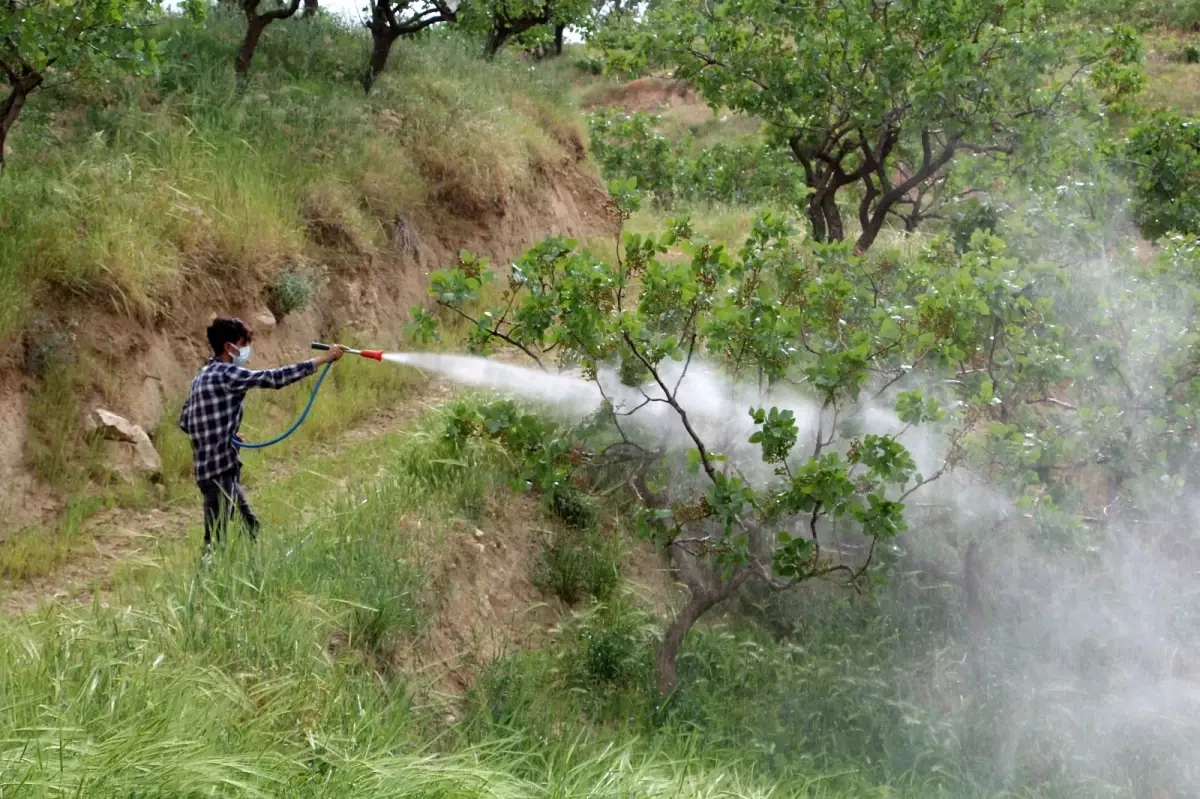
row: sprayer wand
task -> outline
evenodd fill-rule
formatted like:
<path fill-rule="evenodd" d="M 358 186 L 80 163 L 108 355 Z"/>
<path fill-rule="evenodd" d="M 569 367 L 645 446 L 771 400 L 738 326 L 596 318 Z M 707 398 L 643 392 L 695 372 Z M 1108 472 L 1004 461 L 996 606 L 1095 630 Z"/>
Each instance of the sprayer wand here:
<path fill-rule="evenodd" d="M 360 355 L 362 357 L 372 359 L 379 361 L 383 360 L 383 350 L 363 350 L 346 348 L 346 352 L 352 354 Z M 331 349 L 331 345 L 319 342 L 313 342 L 310 347 L 315 350 L 327 351 Z"/>

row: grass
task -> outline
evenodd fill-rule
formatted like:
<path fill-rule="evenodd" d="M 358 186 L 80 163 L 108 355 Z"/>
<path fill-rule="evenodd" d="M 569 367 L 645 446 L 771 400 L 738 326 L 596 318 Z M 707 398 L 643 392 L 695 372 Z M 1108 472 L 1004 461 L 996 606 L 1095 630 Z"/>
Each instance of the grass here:
<path fill-rule="evenodd" d="M 440 419 L 436 414 L 409 436 L 395 434 L 371 440 L 266 487 L 253 498 L 269 528 L 253 553 L 238 538 L 205 569 L 197 570 L 198 539 L 165 544 L 153 559 L 120 572 L 107 605 L 65 606 L 0 621 L 0 704 L 0 789 L 37 797 L 73 791 L 91 795 L 191 796 L 692 797 L 843 796 L 888 795 L 863 774 L 832 775 L 819 769 L 772 777 L 748 748 L 730 746 L 680 723 L 656 730 L 636 720 L 654 705 L 632 685 L 645 685 L 656 623 L 618 598 L 611 609 L 594 608 L 568 627 L 563 648 L 509 662 L 510 679 L 496 682 L 498 663 L 478 690 L 504 685 L 507 693 L 463 710 L 463 720 L 446 725 L 444 704 L 394 667 L 397 652 L 411 646 L 430 618 L 426 556 L 452 523 L 507 478 L 496 457 L 480 445 L 469 446 L 454 465 L 440 457 Z M 621 707 L 628 717 L 616 726 L 572 723 L 574 733 L 546 738 L 544 732 L 570 716 L 532 718 L 529 701 L 541 677 L 541 711 L 556 714 L 583 691 L 592 695 L 583 705 L 597 721 Z M 501 697 L 517 710 L 503 726 L 489 710 Z M 685 665 L 712 658 L 702 650 L 687 657 Z M 715 671 L 707 681 L 729 682 Z"/>
<path fill-rule="evenodd" d="M 422 547 L 503 475 L 485 450 L 476 447 L 459 454 L 461 467 L 440 462 L 436 417 L 415 436 L 367 442 L 350 459 L 313 465 L 327 472 L 356 463 L 362 475 L 370 463 L 381 467 L 377 478 L 352 478 L 344 490 L 331 490 L 304 476 L 264 492 L 259 506 L 268 520 L 286 506 L 290 524 L 271 529 L 253 553 L 236 542 L 207 569 L 196 570 L 196 540 L 164 548 L 156 559 L 118 582 L 111 606 L 63 607 L 0 622 L 0 659 L 6 675 L 0 693 L 6 712 L 0 724 L 0 790 L 47 797 L 68 790 L 93 795 L 190 796 L 441 796 L 445 797 L 674 796 L 766 796 L 751 770 L 696 752 L 690 757 L 629 742 L 613 747 L 582 733 L 551 747 L 518 732 L 494 733 L 483 743 L 455 745 L 453 729 L 438 731 L 420 686 L 385 668 L 427 621 Z"/>
<path fill-rule="evenodd" d="M 32 463 L 48 470 L 59 469 L 61 463 L 73 463 L 76 467 L 64 474 L 42 474 L 49 481 L 65 481 L 71 499 L 59 519 L 49 524 L 36 524 L 11 534 L 0 549 L 0 577 L 16 582 L 44 576 L 90 546 L 95 531 L 88 519 L 104 508 L 118 507 L 134 510 L 160 504 L 170 507 L 197 502 L 189 441 L 176 426 L 181 401 L 169 405 L 152 437 L 162 463 L 161 482 L 153 485 L 143 478 L 128 482 L 106 472 L 101 465 L 97 441 L 79 437 L 74 428 L 79 410 L 77 384 L 71 381 L 69 366 L 55 366 L 32 400 L 30 418 L 36 426 Z M 417 371 L 406 367 L 347 358 L 331 370 L 308 417 L 295 434 L 277 447 L 243 453 L 247 483 L 262 482 L 279 469 L 291 469 L 316 454 L 338 435 L 411 400 L 414 389 L 425 381 Z M 266 440 L 289 426 L 306 404 L 314 381 L 309 380 L 279 392 L 254 392 L 248 399 L 242 430 L 249 441 Z M 352 333 L 340 337 L 354 345 L 360 344 Z"/>
<path fill-rule="evenodd" d="M 804 609 L 798 634 L 780 642 L 735 617 L 714 620 L 691 633 L 680 657 L 680 689 L 664 704 L 654 691 L 652 661 L 662 623 L 619 590 L 562 622 L 540 649 L 515 652 L 491 663 L 463 701 L 449 701 L 397 665 L 422 639 L 439 604 L 429 573 L 462 517 L 475 518 L 485 497 L 509 484 L 507 460 L 478 440 L 447 458 L 443 415 L 434 411 L 409 432 L 390 432 L 327 456 L 310 456 L 287 476 L 265 484 L 255 464 L 251 498 L 267 527 L 256 549 L 237 537 L 207 568 L 198 568 L 199 508 L 187 539 L 166 539 L 152 556 L 118 570 L 103 605 L 55 607 L 0 621 L 0 705 L 0 789 L 24 795 L 258 796 L 543 797 L 937 797 L 1130 795 L 1117 787 L 1035 770 L 1059 751 L 1053 737 L 1041 737 L 1054 712 L 1023 736 L 1016 772 L 991 772 L 1002 737 L 1020 717 L 1020 708 L 998 684 L 980 705 L 962 685 L 962 648 L 946 618 L 954 597 L 899 589 L 861 598 L 819 593 L 793 598 Z"/>
<path fill-rule="evenodd" d="M 248 89 L 237 92 L 230 67 L 243 21 L 218 10 L 200 29 L 171 23 L 158 30 L 165 57 L 155 77 L 100 85 L 69 85 L 39 93 L 28 105 L 10 141 L 13 150 L 0 189 L 0 339 L 18 341 L 44 320 L 62 328 L 80 307 L 107 309 L 146 325 L 170 326 L 194 310 L 249 296 L 267 296 L 294 276 L 338 275 L 342 270 L 381 269 L 400 254 L 392 232 L 399 217 L 418 230 L 453 219 L 459 226 L 500 211 L 538 190 L 542 172 L 583 140 L 562 75 L 532 73 L 513 59 L 482 67 L 471 42 L 431 35 L 397 48 L 390 71 L 367 98 L 356 81 L 369 44 L 364 32 L 323 20 L 273 27 L 265 34 Z M 145 485 L 127 486 L 103 473 L 96 447 L 80 431 L 82 403 L 92 393 L 104 394 L 103 369 L 83 342 L 70 348 L 71 362 L 34 375 L 26 460 L 37 476 L 53 487 L 77 494 L 90 484 L 105 502 L 144 506 L 158 499 Z M 404 396 L 414 376 L 395 366 L 343 364 L 334 374 L 301 434 L 265 460 L 296 456 Z M 168 499 L 191 492 L 186 446 L 174 430 L 178 396 L 153 435 L 163 457 Z M 290 423 L 308 395 L 301 387 L 250 403 L 246 436 L 260 439 Z M 62 559 L 24 559 L 35 573 Z M 327 302 L 315 285 L 314 305 Z"/>
<path fill-rule="evenodd" d="M 96 497 L 83 497 L 69 501 L 62 515 L 54 526 L 35 525 L 17 532 L 5 540 L 0 551 L 0 578 L 18 583 L 50 573 L 80 551 L 88 541 L 84 528 L 85 521 L 103 506 L 103 501 Z"/>
<path fill-rule="evenodd" d="M 439 208 L 476 215 L 534 188 L 537 168 L 551 161 L 578 132 L 560 92 L 526 70 L 498 65 L 483 71 L 463 42 L 432 38 L 399 47 L 391 75 L 367 98 L 350 76 L 366 43 L 360 33 L 322 22 L 269 31 L 250 89 L 237 93 L 228 64 L 241 21 L 219 14 L 203 28 L 170 27 L 162 32 L 167 61 L 157 79 L 106 88 L 97 101 L 91 94 L 45 93 L 31 104 L 12 138 L 14 152 L 0 194 L 1 253 L 6 264 L 6 300 L 0 311 L 5 337 L 20 329 L 43 286 L 106 302 L 129 314 L 169 313 L 189 280 L 269 282 L 291 263 L 313 255 L 304 231 L 313 217 L 352 232 L 361 247 L 384 247 L 393 218 L 399 211 L 423 218 Z"/>
<path fill-rule="evenodd" d="M 1143 101 L 1153 108 L 1170 109 L 1192 117 L 1200 112 L 1200 63 L 1188 63 L 1185 58 L 1185 48 L 1190 44 L 1200 47 L 1200 34 L 1183 35 L 1172 32 L 1158 32 L 1147 37 L 1147 55 L 1146 62 L 1147 80 L 1143 95 Z"/>
<path fill-rule="evenodd" d="M 28 108 L 13 136 L 13 154 L 0 191 L 1 254 L 6 265 L 2 335 L 19 330 L 44 287 L 108 303 L 129 315 L 170 313 L 186 281 L 206 280 L 215 288 L 235 274 L 243 292 L 247 279 L 268 284 L 290 264 L 315 256 L 305 231 L 312 218 L 346 229 L 365 247 L 386 247 L 393 218 L 399 211 L 422 219 L 442 208 L 476 216 L 534 188 L 538 170 L 580 135 L 563 92 L 544 78 L 504 62 L 484 71 L 464 41 L 430 37 L 398 48 L 392 71 L 368 98 L 353 79 L 367 43 L 361 32 L 323 21 L 271 28 L 264 40 L 250 89 L 237 93 L 228 64 L 242 21 L 219 13 L 201 29 L 170 25 L 161 31 L 166 61 L 157 78 L 94 89 L 42 93 Z"/>

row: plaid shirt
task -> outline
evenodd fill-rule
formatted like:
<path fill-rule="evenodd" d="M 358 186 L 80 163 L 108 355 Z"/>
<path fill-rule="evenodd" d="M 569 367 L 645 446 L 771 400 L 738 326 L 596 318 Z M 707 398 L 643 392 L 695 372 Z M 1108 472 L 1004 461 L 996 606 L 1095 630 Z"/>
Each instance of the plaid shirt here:
<path fill-rule="evenodd" d="M 189 395 L 180 413 L 179 428 L 189 436 L 193 452 L 195 478 L 199 483 L 241 466 L 237 449 L 231 440 L 241 424 L 245 394 L 251 388 L 280 389 L 313 374 L 316 368 L 315 361 L 310 360 L 275 369 L 256 371 L 247 369 L 212 358 L 200 371 L 192 381 Z"/>

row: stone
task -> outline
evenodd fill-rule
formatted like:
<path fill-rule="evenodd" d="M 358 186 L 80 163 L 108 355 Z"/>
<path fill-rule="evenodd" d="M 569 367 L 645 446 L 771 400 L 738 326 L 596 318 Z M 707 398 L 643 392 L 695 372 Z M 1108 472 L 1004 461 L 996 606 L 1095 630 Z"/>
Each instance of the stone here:
<path fill-rule="evenodd" d="M 123 417 L 101 408 L 95 408 L 92 413 L 89 426 L 91 430 L 100 432 L 106 440 L 124 442 L 134 444 L 141 438 L 148 438 L 144 430 Z"/>
<path fill-rule="evenodd" d="M 254 315 L 253 319 L 256 327 L 259 329 L 269 329 L 274 328 L 277 324 L 276 317 L 268 310 L 262 310 Z"/>
<path fill-rule="evenodd" d="M 91 429 L 103 437 L 105 460 L 110 469 L 128 481 L 138 476 L 157 478 L 162 474 L 161 459 L 147 433 L 139 426 L 116 414 L 100 408 L 94 409 L 89 419 Z"/>

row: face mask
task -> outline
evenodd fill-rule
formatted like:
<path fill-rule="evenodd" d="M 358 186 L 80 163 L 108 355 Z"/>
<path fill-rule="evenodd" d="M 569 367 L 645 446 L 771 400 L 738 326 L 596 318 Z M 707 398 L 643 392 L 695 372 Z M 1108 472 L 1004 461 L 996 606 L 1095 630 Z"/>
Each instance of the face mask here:
<path fill-rule="evenodd" d="M 250 345 L 241 347 L 236 355 L 234 355 L 232 360 L 233 364 L 240 367 L 244 367 L 250 361 L 252 350 Z"/>

